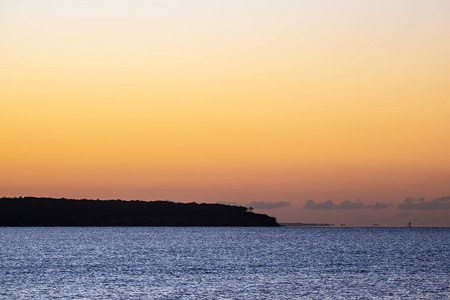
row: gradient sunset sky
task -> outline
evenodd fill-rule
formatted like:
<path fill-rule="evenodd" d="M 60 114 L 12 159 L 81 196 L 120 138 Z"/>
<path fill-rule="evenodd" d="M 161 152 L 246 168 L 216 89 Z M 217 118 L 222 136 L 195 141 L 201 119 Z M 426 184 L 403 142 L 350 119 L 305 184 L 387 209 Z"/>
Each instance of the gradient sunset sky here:
<path fill-rule="evenodd" d="M 418 226 L 450 226 L 450 0 L 325 1 L 319 0 L 230 1 L 132 0 L 122 1 L 0 0 L 0 196 L 44 196 L 69 198 L 169 200 L 184 202 L 230 202 L 254 206 L 256 211 L 275 216 L 279 222 L 321 222 L 360 225 L 405 226 L 409 221 Z"/>

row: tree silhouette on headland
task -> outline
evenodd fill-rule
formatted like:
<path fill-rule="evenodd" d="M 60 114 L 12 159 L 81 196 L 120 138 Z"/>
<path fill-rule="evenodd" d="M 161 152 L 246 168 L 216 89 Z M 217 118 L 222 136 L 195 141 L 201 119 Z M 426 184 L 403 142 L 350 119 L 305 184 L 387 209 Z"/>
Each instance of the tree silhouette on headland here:
<path fill-rule="evenodd" d="M 29 197 L 10 198 L 2 197 L 0 201 L 0 226 L 279 226 L 275 218 L 262 214 L 258 214 L 248 211 L 246 207 L 230 206 L 221 204 L 176 203 L 168 201 L 150 201 L 152 202 L 134 200 L 130 201 L 116 200 L 91 200 L 83 199 L 79 200 L 62 198 L 58 199 Z"/>

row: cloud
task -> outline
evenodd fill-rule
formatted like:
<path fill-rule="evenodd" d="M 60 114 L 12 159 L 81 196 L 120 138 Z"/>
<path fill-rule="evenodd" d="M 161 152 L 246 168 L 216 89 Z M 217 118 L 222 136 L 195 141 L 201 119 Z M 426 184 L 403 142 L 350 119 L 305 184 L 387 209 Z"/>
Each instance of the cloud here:
<path fill-rule="evenodd" d="M 367 205 L 366 208 L 373 209 L 385 209 L 389 208 L 393 206 L 393 204 L 391 203 L 376 202 L 374 205 Z"/>
<path fill-rule="evenodd" d="M 368 209 L 386 209 L 393 206 L 392 203 L 377 202 L 373 205 L 369 205 L 365 206 L 364 203 L 360 202 L 359 200 L 355 202 L 349 201 L 344 201 L 339 204 L 334 204 L 332 200 L 330 200 L 323 202 L 316 202 L 313 200 L 308 200 L 304 206 L 305 209 L 318 210 L 345 210 Z"/>
<path fill-rule="evenodd" d="M 316 203 L 314 200 L 308 200 L 304 206 L 305 209 L 320 210 L 339 210 L 356 209 L 360 209 L 364 208 L 364 204 L 362 202 L 358 202 L 344 201 L 339 204 L 334 204 L 332 200 L 329 200 L 321 203 L 319 202 Z"/>
<path fill-rule="evenodd" d="M 412 198 L 408 198 L 404 200 L 404 202 L 398 205 L 398 209 L 403 210 L 445 210 L 450 209 L 450 196 L 443 196 L 439 198 L 432 199 L 428 201 L 427 202 L 425 198 L 418 198 L 416 199 Z"/>
<path fill-rule="evenodd" d="M 290 206 L 290 202 L 278 201 L 280 202 L 252 202 L 247 204 L 246 206 L 248 207 L 252 207 L 255 209 L 277 209 Z"/>

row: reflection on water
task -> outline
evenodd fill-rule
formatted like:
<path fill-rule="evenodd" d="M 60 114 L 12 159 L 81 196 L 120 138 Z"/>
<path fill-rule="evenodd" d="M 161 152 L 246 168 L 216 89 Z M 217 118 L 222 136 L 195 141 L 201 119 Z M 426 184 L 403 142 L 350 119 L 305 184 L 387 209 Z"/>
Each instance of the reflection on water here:
<path fill-rule="evenodd" d="M 67 228 L 0 228 L 0 298 L 49 298 L 53 297 L 76 298 L 155 298 L 160 299 L 237 298 L 241 299 L 268 298 L 284 299 L 293 298 L 413 298 L 446 299 L 450 297 L 449 277 L 450 271 L 450 229 L 446 228 L 199 228 L 187 227 L 163 228 L 141 227 L 85 227 Z"/>

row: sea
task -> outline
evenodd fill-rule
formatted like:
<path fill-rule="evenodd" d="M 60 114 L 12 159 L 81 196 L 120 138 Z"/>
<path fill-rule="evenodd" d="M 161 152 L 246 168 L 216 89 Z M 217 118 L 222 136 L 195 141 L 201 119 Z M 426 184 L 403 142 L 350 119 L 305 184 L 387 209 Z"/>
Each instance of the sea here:
<path fill-rule="evenodd" d="M 0 227 L 0 299 L 51 299 L 55 298 L 72 299 L 450 299 L 450 228 L 362 228 L 292 227 Z"/>

